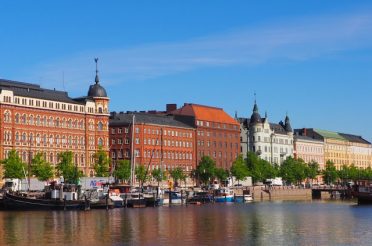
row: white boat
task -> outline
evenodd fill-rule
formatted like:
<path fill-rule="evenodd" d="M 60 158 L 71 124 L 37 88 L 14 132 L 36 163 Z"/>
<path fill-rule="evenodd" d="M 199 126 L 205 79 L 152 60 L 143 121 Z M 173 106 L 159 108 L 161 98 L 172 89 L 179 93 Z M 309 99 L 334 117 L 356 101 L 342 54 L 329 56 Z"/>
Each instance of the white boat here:
<path fill-rule="evenodd" d="M 163 205 L 169 205 L 170 203 L 170 199 L 168 198 L 171 198 L 171 204 L 179 205 L 183 203 L 182 196 L 180 192 L 174 191 L 168 192 L 170 191 L 166 191 L 163 198 Z"/>
<path fill-rule="evenodd" d="M 214 198 L 215 202 L 234 202 L 234 191 L 229 189 L 230 188 L 221 188 L 214 191 Z"/>

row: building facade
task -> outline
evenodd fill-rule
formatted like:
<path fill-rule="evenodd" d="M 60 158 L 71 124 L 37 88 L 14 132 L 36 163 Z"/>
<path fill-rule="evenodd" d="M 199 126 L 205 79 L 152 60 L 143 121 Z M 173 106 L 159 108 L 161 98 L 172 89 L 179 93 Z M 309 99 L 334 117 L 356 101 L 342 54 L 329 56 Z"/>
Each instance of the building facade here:
<path fill-rule="evenodd" d="M 284 160 L 290 156 L 293 156 L 293 131 L 291 126 L 289 117 L 285 116 L 285 123 L 281 122 L 278 124 L 270 123 L 266 113 L 265 118 L 261 118 L 256 101 L 253 108 L 253 112 L 250 118 L 238 118 L 240 125 L 240 130 L 241 150 L 243 155 L 246 156 L 248 152 L 254 152 L 262 159 L 274 164 L 281 164 Z"/>
<path fill-rule="evenodd" d="M 333 162 L 338 170 L 344 165 L 348 166 L 353 164 L 359 168 L 364 168 L 371 167 L 372 161 L 372 148 L 371 143 L 366 140 L 360 136 L 349 134 L 334 132 L 324 130 L 309 128 L 302 129 L 296 129 L 295 131 L 297 134 L 307 136 L 311 138 L 320 140 L 324 142 L 324 164 L 329 160 Z"/>
<path fill-rule="evenodd" d="M 294 157 L 297 158 L 304 160 L 307 164 L 313 161 L 317 162 L 319 164 L 319 168 L 323 170 L 325 162 L 324 161 L 324 142 L 320 140 L 311 138 L 306 136 L 296 135 L 295 133 L 294 140 Z"/>
<path fill-rule="evenodd" d="M 188 172 L 195 168 L 196 164 L 195 147 L 195 129 L 191 126 L 176 120 L 172 116 L 133 112 L 121 113 L 111 112 L 109 127 L 110 129 L 110 153 L 112 161 L 112 166 L 115 166 L 116 162 L 120 160 L 131 160 L 132 153 L 134 156 L 134 161 L 135 165 L 144 165 L 150 170 L 157 168 L 165 170 L 171 170 L 177 167 L 181 167 L 184 171 Z"/>
<path fill-rule="evenodd" d="M 216 161 L 216 166 L 226 169 L 229 169 L 240 153 L 240 134 L 239 123 L 232 117 L 227 114 L 223 109 L 219 108 L 189 103 L 185 103 L 181 108 L 177 109 L 177 105 L 172 105 L 174 110 L 166 110 L 171 114 L 175 116 L 175 118 L 191 125 L 196 129 L 196 136 L 195 140 L 196 150 L 196 156 L 197 162 L 198 164 L 203 156 L 209 156 Z"/>
<path fill-rule="evenodd" d="M 99 84 L 98 70 L 96 74 L 95 84 L 91 85 L 88 92 L 88 95 L 80 98 L 70 98 L 66 92 L 41 88 L 39 85 L 0 79 L 0 108 L 1 120 L 0 137 L 1 141 L 0 148 L 0 154 L 1 158 L 7 158 L 9 152 L 13 149 L 17 151 L 22 160 L 26 163 L 30 163 L 34 155 L 39 152 L 43 153 L 46 160 L 55 165 L 58 163 L 58 154 L 65 151 L 72 151 L 74 154 L 74 161 L 78 167 L 82 170 L 85 175 L 90 176 L 94 175 L 93 167 L 94 161 L 93 156 L 100 147 L 107 151 L 109 150 L 108 145 L 109 137 L 108 133 L 109 105 L 109 99 L 104 88 Z"/>

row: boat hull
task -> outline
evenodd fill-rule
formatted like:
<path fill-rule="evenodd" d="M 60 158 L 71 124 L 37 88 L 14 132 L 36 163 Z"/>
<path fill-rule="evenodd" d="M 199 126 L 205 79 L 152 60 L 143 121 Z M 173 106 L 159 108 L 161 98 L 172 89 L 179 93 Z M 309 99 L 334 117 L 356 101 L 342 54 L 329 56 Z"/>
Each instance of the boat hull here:
<path fill-rule="evenodd" d="M 3 203 L 4 209 L 9 210 L 77 210 L 86 208 L 86 203 L 83 201 L 65 201 L 49 199 L 39 199 L 29 198 L 11 194 L 6 192 L 3 197 Z"/>
<path fill-rule="evenodd" d="M 229 202 L 234 202 L 234 196 L 226 196 L 218 197 L 218 196 L 214 198 L 216 200 L 214 201 L 218 203 Z"/>

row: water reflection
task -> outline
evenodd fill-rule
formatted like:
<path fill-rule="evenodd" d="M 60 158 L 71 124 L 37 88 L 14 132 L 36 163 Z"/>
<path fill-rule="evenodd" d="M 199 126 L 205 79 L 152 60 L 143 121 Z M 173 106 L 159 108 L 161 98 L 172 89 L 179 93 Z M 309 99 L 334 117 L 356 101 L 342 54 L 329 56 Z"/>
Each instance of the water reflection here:
<path fill-rule="evenodd" d="M 353 244 L 362 245 L 369 245 L 369 241 L 372 237 L 370 229 L 372 225 L 372 207 L 362 207 L 354 206 L 350 203 L 298 202 L 292 202 L 239 204 L 216 204 L 201 206 L 148 208 L 144 209 L 119 209 L 107 211 L 103 210 L 84 212 L 79 211 L 57 212 L 0 212 L 0 245 L 77 245 L 81 246 L 90 245 L 129 245 L 133 244 L 146 245 L 204 245 L 208 244 L 229 245 L 267 245 L 275 243 L 275 245 L 347 245 Z"/>

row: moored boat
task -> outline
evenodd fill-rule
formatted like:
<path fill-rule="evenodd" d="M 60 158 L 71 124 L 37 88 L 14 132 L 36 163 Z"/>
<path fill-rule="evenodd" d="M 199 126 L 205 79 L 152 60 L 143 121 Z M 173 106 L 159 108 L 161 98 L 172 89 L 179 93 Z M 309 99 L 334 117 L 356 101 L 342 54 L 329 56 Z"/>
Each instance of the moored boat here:
<path fill-rule="evenodd" d="M 214 190 L 214 198 L 215 202 L 234 202 L 234 191 L 227 188 L 219 188 L 221 189 Z"/>
<path fill-rule="evenodd" d="M 370 181 L 358 181 L 355 186 L 354 189 L 354 195 L 358 200 L 358 204 L 362 205 L 363 204 L 372 204 L 372 182 Z"/>
<path fill-rule="evenodd" d="M 190 198 L 189 198 L 187 202 L 190 204 L 197 204 L 197 205 L 201 204 L 210 203 L 214 202 L 213 197 L 210 193 L 206 192 L 197 192 Z"/>

